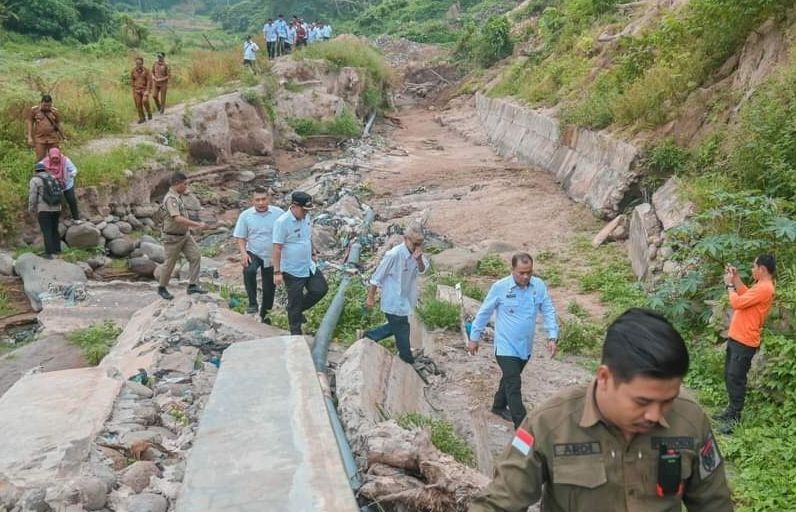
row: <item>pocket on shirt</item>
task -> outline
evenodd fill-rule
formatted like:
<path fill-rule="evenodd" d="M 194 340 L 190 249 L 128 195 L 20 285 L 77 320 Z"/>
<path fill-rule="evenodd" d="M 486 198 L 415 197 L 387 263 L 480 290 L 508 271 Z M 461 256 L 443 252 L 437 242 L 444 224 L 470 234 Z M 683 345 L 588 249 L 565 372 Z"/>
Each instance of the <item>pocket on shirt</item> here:
<path fill-rule="evenodd" d="M 607 492 L 599 489 L 607 484 L 607 475 L 604 461 L 602 455 L 555 458 L 553 464 L 553 484 L 552 489 L 557 503 L 572 511 L 589 510 L 595 512 L 607 512 L 611 510 Z"/>

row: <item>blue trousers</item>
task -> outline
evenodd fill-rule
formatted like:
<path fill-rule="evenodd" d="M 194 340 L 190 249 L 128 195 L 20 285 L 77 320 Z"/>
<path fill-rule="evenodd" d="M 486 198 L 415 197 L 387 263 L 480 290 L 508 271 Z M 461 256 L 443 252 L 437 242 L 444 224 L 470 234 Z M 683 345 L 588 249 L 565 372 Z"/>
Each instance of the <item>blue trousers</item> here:
<path fill-rule="evenodd" d="M 365 337 L 377 342 L 394 335 L 396 341 L 396 345 L 401 359 L 410 364 L 414 363 L 414 359 L 411 352 L 410 341 L 410 326 L 408 316 L 401 316 L 385 313 L 388 323 L 365 332 Z"/>

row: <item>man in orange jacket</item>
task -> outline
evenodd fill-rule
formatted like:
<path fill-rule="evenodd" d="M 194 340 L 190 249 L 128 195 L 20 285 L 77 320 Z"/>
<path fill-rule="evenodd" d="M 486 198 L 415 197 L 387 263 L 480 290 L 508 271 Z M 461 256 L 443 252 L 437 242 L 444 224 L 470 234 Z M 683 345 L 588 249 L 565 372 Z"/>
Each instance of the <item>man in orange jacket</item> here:
<path fill-rule="evenodd" d="M 740 278 L 735 267 L 727 265 L 724 279 L 733 313 L 729 328 L 725 361 L 725 382 L 728 394 L 728 408 L 716 418 L 725 422 L 718 432 L 731 434 L 735 425 L 740 420 L 746 392 L 747 376 L 753 358 L 760 346 L 763 325 L 772 305 L 775 291 L 774 282 L 776 271 L 775 257 L 766 253 L 756 258 L 752 266 L 752 277 L 756 284 L 748 288 Z"/>

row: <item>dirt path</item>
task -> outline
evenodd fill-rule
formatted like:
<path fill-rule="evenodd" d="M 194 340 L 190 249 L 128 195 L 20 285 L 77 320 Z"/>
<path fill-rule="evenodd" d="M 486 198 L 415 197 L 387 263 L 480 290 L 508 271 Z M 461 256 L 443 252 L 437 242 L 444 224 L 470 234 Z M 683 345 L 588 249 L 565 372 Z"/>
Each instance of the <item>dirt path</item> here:
<path fill-rule="evenodd" d="M 499 158 L 490 148 L 441 125 L 433 111 L 415 108 L 398 115 L 403 126 L 388 133 L 392 148 L 370 159 L 372 168 L 366 178 L 375 195 L 374 206 L 384 217 L 424 219 L 429 230 L 446 238 L 456 246 L 473 249 L 492 247 L 507 255 L 516 250 L 557 255 L 572 250 L 573 241 L 579 236 L 595 233 L 600 227 L 587 208 L 570 201 L 548 173 Z M 436 338 L 439 352 L 436 357 L 446 372 L 446 378 L 434 384 L 427 397 L 434 407 L 442 410 L 477 449 L 480 469 L 490 473 L 492 456 L 501 451 L 511 436 L 513 426 L 488 412 L 500 375 L 489 345 L 475 356 L 465 354 L 461 336 L 441 332 Z M 532 361 L 523 374 L 523 394 L 526 404 L 532 407 L 564 387 L 588 380 L 591 375 L 572 358 L 559 356 L 552 360 L 544 346 L 545 332 L 539 331 Z M 575 299 L 593 315 L 602 315 L 603 309 L 595 297 L 561 287 L 550 289 L 559 314 L 566 317 L 566 304 Z M 588 266 L 588 262 L 573 258 L 570 264 Z M 539 262 L 535 269 L 543 272 L 545 263 Z M 456 112 L 460 116 L 472 115 L 467 112 Z"/>

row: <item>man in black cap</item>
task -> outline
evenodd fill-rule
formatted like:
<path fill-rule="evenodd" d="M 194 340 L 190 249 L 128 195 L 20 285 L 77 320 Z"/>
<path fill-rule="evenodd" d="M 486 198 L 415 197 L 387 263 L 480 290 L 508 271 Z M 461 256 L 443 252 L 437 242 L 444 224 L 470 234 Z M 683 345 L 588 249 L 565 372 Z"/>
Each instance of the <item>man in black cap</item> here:
<path fill-rule="evenodd" d="M 315 264 L 312 248 L 310 219 L 307 211 L 313 207 L 311 195 L 301 191 L 296 191 L 291 196 L 290 208 L 273 223 L 273 242 L 272 261 L 275 286 L 280 286 L 284 283 L 287 290 L 287 310 L 290 333 L 294 335 L 302 335 L 301 323 L 305 321 L 303 312 L 311 308 L 327 294 L 328 287 L 324 277 Z"/>

